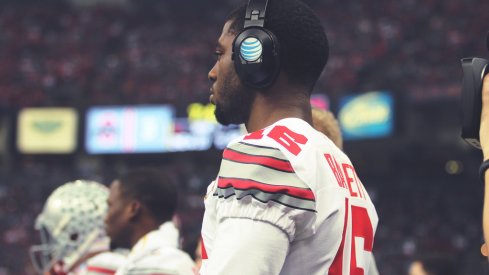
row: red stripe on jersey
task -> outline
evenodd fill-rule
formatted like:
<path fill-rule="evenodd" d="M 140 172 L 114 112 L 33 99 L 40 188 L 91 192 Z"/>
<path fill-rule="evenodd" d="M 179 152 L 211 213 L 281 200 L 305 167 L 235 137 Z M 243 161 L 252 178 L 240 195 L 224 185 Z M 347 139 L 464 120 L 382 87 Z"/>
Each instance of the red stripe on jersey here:
<path fill-rule="evenodd" d="M 341 242 L 339 248 L 335 257 L 332 264 L 331 265 L 328 272 L 328 275 L 343 275 L 342 271 L 343 257 L 343 252 L 347 226 L 348 220 L 349 203 L 348 198 L 345 198 L 345 214 L 344 225 Z"/>
<path fill-rule="evenodd" d="M 264 129 L 260 129 L 262 130 L 256 131 L 254 132 L 249 134 L 244 137 L 245 140 L 250 139 L 261 139 L 263 136 Z"/>
<path fill-rule="evenodd" d="M 218 182 L 218 187 L 223 189 L 231 187 L 242 190 L 251 189 L 256 189 L 264 192 L 271 193 L 284 193 L 298 198 L 310 200 L 315 201 L 314 193 L 309 189 L 304 189 L 295 187 L 280 185 L 271 185 L 254 181 L 249 179 L 227 178 L 219 177 Z"/>
<path fill-rule="evenodd" d="M 202 236 L 201 238 L 201 256 L 202 260 L 204 260 L 208 259 L 208 257 L 204 243 Z"/>
<path fill-rule="evenodd" d="M 91 272 L 95 272 L 100 273 L 112 275 L 115 274 L 116 270 L 113 270 L 105 268 L 93 266 L 88 266 L 87 269 L 87 271 Z"/>
<path fill-rule="evenodd" d="M 265 156 L 256 155 L 252 155 L 246 154 L 232 150 L 226 149 L 223 154 L 223 158 L 233 161 L 237 162 L 253 164 L 262 165 L 274 169 L 286 172 L 294 172 L 294 171 L 291 165 L 288 161 Z"/>

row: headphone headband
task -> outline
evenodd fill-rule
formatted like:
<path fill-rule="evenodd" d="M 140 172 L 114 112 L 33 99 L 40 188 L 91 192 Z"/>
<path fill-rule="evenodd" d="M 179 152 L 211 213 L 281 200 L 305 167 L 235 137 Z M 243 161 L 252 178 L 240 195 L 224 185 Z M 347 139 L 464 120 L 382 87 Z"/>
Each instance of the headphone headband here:
<path fill-rule="evenodd" d="M 268 0 L 249 0 L 246 10 L 244 26 L 245 29 L 249 27 L 264 27 L 265 16 L 266 14 L 266 9 L 268 4 Z"/>

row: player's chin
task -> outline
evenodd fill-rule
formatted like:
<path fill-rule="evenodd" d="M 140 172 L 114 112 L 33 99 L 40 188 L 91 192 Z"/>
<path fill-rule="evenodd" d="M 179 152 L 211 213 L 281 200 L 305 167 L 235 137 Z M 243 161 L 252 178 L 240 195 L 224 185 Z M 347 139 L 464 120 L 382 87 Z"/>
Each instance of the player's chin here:
<path fill-rule="evenodd" d="M 111 240 L 109 244 L 109 250 L 112 251 L 113 251 L 119 248 L 119 247 L 116 242 L 115 242 Z"/>
<path fill-rule="evenodd" d="M 231 123 L 228 118 L 228 116 L 221 106 L 222 105 L 216 104 L 215 103 L 216 107 L 214 113 L 216 119 L 219 124 L 226 126 L 230 124 L 232 124 Z"/>
<path fill-rule="evenodd" d="M 109 247 L 111 251 L 116 249 L 123 248 L 124 248 L 121 241 L 119 240 L 121 239 L 116 236 L 112 235 L 112 236 L 108 234 L 109 238 L 110 238 Z"/>
<path fill-rule="evenodd" d="M 105 227 L 104 230 L 105 228 L 105 232 L 107 236 L 111 241 L 112 242 L 114 238 L 114 234 L 113 233 L 110 229 L 111 228 Z"/>

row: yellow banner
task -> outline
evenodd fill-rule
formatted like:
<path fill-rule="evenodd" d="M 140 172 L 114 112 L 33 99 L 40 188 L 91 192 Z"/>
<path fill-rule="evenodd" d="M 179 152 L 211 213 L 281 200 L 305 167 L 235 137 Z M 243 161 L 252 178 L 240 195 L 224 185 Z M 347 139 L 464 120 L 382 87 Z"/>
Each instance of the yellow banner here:
<path fill-rule="evenodd" d="M 77 129 L 78 116 L 74 108 L 27 108 L 20 111 L 18 122 L 18 148 L 21 153 L 71 153 L 76 149 Z"/>

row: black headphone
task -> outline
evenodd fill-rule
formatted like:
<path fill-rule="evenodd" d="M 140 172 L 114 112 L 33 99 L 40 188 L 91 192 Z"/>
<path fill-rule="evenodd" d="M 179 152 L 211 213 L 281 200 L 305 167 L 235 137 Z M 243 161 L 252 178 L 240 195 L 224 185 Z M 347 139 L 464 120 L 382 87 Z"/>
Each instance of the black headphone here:
<path fill-rule="evenodd" d="M 232 48 L 233 52 L 232 56 L 237 74 L 246 86 L 259 89 L 265 88 L 273 84 L 280 70 L 279 47 L 277 39 L 272 32 L 264 28 L 265 16 L 268 0 L 249 0 L 246 10 L 244 25 L 244 29 L 235 37 Z"/>

